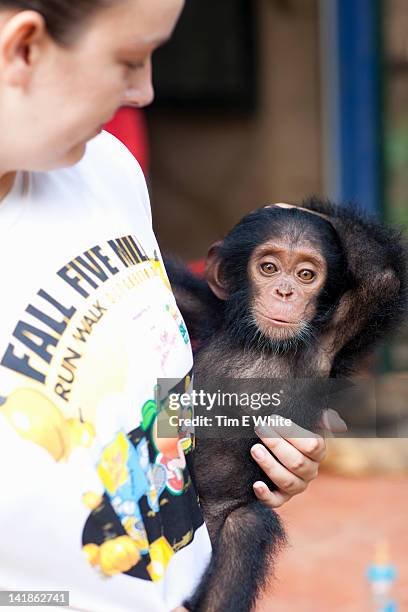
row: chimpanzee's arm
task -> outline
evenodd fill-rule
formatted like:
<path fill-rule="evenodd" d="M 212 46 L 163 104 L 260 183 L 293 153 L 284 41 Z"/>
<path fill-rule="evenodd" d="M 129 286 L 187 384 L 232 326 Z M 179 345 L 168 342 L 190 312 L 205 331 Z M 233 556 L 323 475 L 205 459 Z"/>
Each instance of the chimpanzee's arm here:
<path fill-rule="evenodd" d="M 344 295 L 329 327 L 326 348 L 331 349 L 335 356 L 332 375 L 343 375 L 353 369 L 354 362 L 366 353 L 387 334 L 398 327 L 407 310 L 408 297 L 407 292 L 407 251 L 400 232 L 366 217 L 351 206 L 337 206 L 311 199 L 303 204 L 306 208 L 324 215 L 332 224 L 336 230 L 344 248 L 353 282 L 353 287 Z"/>

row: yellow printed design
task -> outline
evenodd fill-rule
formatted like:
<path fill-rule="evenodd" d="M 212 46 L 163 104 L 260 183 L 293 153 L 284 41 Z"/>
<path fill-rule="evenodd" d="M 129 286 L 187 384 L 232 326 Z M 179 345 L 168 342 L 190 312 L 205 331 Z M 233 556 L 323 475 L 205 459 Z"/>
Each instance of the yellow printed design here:
<path fill-rule="evenodd" d="M 98 566 L 103 574 L 110 577 L 128 571 L 138 563 L 140 559 L 140 554 L 136 545 L 129 536 L 121 536 L 106 541 L 100 546 L 93 544 L 88 544 L 83 547 L 83 551 L 89 563 L 94 567 Z"/>
<path fill-rule="evenodd" d="M 129 443 L 124 433 L 120 432 L 115 439 L 104 451 L 97 469 L 99 475 L 107 491 L 112 495 L 123 485 L 129 480 L 129 473 L 127 467 L 129 448 Z"/>
<path fill-rule="evenodd" d="M 154 581 L 158 581 L 163 578 L 166 568 L 171 558 L 174 554 L 173 550 L 166 538 L 163 536 L 154 541 L 150 546 L 150 553 L 151 563 L 146 567 L 153 582 Z"/>
<path fill-rule="evenodd" d="M 136 517 L 129 517 L 123 521 L 123 525 L 126 531 L 135 543 L 138 549 L 142 552 L 148 552 L 149 548 L 149 543 L 147 537 L 147 535 L 142 522 L 138 521 Z"/>
<path fill-rule="evenodd" d="M 67 460 L 71 452 L 78 447 L 91 447 L 95 437 L 95 431 L 93 425 L 74 418 L 66 419 L 60 410 L 43 394 L 36 390 L 20 388 L 11 393 L 0 410 L 0 414 L 4 415 L 12 426 L 20 436 L 44 448 L 57 462 Z"/>
<path fill-rule="evenodd" d="M 166 273 L 164 267 L 162 263 L 155 252 L 155 259 L 153 260 L 149 260 L 153 268 L 158 274 L 167 288 L 171 291 L 171 286 Z"/>
<path fill-rule="evenodd" d="M 103 500 L 102 496 L 94 492 L 90 491 L 87 491 L 82 497 L 82 501 L 86 507 L 90 509 L 90 510 L 94 510 L 100 506 L 102 504 Z"/>

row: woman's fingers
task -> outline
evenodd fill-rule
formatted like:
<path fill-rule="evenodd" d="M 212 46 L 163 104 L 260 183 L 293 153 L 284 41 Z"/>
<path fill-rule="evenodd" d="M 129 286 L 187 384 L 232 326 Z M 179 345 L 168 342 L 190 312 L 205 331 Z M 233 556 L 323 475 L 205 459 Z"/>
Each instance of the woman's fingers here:
<path fill-rule="evenodd" d="M 291 442 L 276 434 L 273 438 L 258 434 L 263 443 L 266 448 L 259 444 L 255 445 L 260 455 L 262 449 L 266 457 L 264 465 L 271 470 L 277 476 L 287 471 L 303 480 L 309 481 L 317 475 L 318 463 L 318 459 L 321 454 L 319 450 L 315 452 L 317 459 L 310 458 L 309 453 L 313 456 L 312 445 L 307 442 L 303 443 L 303 439 L 295 438 L 293 442 L 300 440 L 299 448 Z M 275 479 L 271 477 L 274 483 L 279 486 Z M 320 449 L 320 440 L 318 443 Z"/>
<path fill-rule="evenodd" d="M 317 477 L 320 460 L 324 458 L 326 451 L 325 441 L 322 437 L 307 430 L 293 423 L 290 427 L 268 428 L 258 428 L 256 432 L 263 444 L 255 444 L 251 450 L 251 454 L 266 475 L 276 485 L 277 490 L 271 491 L 264 482 L 259 481 L 254 484 L 254 491 L 257 498 L 270 508 L 278 508 L 293 496 L 302 492 L 306 489 L 310 481 Z"/>
<path fill-rule="evenodd" d="M 307 430 L 294 423 L 289 426 L 273 428 L 269 427 L 257 428 L 256 432 L 263 444 L 255 444 L 251 450 L 251 454 L 265 474 L 276 486 L 278 490 L 271 491 L 263 481 L 257 481 L 253 486 L 256 497 L 268 507 L 273 508 L 278 508 L 295 495 L 304 491 L 310 482 L 317 477 L 320 462 L 326 457 L 326 444 L 323 437 Z M 339 433 L 347 431 L 346 423 L 342 420 L 336 411 L 330 409 L 323 414 L 319 425 L 322 431 L 329 431 L 335 433 Z"/>
<path fill-rule="evenodd" d="M 290 494 L 279 491 L 272 491 L 268 488 L 266 484 L 261 481 L 257 481 L 253 486 L 254 492 L 257 498 L 266 506 L 271 509 L 275 509 L 280 507 L 287 501 L 292 497 Z"/>
<path fill-rule="evenodd" d="M 292 458 L 281 447 L 279 450 L 279 455 L 284 463 L 280 463 L 280 459 L 270 453 L 265 447 L 260 444 L 255 444 L 251 450 L 251 454 L 270 480 L 272 480 L 279 489 L 286 493 L 293 495 L 304 490 L 310 478 L 303 479 L 296 474 L 294 470 L 297 465 L 297 461 L 293 462 Z M 267 446 L 275 455 L 277 443 Z"/>
<path fill-rule="evenodd" d="M 292 422 L 290 426 L 268 427 L 257 428 L 255 432 L 262 440 L 267 447 L 271 449 L 279 445 L 281 440 L 285 441 L 296 449 L 302 454 L 314 461 L 321 462 L 325 455 L 326 451 L 326 445 L 323 437 L 316 433 L 307 430 Z M 289 448 L 284 444 L 285 452 L 289 453 Z"/>
<path fill-rule="evenodd" d="M 345 433 L 347 430 L 347 425 L 343 419 L 340 416 L 337 411 L 332 409 L 328 409 L 323 413 L 319 424 L 322 430 L 325 430 L 334 433 Z"/>

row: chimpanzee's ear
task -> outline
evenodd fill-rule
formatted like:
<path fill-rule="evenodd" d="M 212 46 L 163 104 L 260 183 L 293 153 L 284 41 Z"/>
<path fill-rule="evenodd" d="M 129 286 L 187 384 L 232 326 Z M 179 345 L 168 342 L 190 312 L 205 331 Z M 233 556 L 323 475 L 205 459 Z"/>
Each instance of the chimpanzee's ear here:
<path fill-rule="evenodd" d="M 222 241 L 218 241 L 211 246 L 208 252 L 205 265 L 205 276 L 209 286 L 215 295 L 221 300 L 226 300 L 229 295 L 226 284 L 222 276 L 220 253 L 220 246 L 222 245 Z"/>

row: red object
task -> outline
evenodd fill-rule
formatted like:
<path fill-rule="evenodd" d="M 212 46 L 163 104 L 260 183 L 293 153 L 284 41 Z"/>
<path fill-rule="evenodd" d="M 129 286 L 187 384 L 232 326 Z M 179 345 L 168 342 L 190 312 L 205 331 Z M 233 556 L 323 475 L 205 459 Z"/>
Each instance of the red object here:
<path fill-rule="evenodd" d="M 120 140 L 125 145 L 138 161 L 145 175 L 148 176 L 149 166 L 149 150 L 147 124 L 143 112 L 139 109 L 128 107 L 122 107 L 117 112 L 113 119 L 109 123 L 104 126 L 104 129 L 112 134 Z"/>
<path fill-rule="evenodd" d="M 204 260 L 200 260 L 193 262 L 189 263 L 188 266 L 192 273 L 196 275 L 196 276 L 203 277 L 205 273 L 205 260 L 203 259 Z"/>

